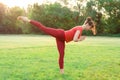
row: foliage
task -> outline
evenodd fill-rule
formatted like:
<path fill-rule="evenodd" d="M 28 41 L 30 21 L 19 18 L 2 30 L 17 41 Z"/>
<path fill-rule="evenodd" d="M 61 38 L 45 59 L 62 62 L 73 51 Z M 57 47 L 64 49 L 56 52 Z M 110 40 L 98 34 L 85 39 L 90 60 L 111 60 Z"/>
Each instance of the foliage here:
<path fill-rule="evenodd" d="M 5 12 L 5 10 L 6 6 L 4 4 L 0 3 L 0 24 L 2 24 L 2 20 L 4 16 Z"/>
<path fill-rule="evenodd" d="M 71 0 L 58 0 L 59 2 L 60 3 L 48 4 L 44 4 L 40 5 L 37 3 L 28 6 L 27 10 L 22 9 L 19 7 L 15 7 L 9 8 L 0 2 L 0 33 L 42 33 L 40 30 L 35 27 L 34 27 L 28 23 L 23 23 L 19 21 L 16 20 L 17 16 L 22 15 L 27 16 L 31 19 L 33 19 L 39 21 L 44 25 L 50 27 L 57 28 L 61 28 L 66 30 L 70 29 L 75 26 L 80 25 L 82 25 L 87 16 L 91 16 L 95 22 L 96 24 L 97 29 L 97 33 L 98 35 L 105 34 L 119 34 L 120 32 L 120 9 L 119 4 L 120 6 L 120 1 L 118 0 L 76 0 L 76 5 L 70 6 L 72 7 L 67 7 L 68 4 L 69 6 L 69 1 Z M 91 35 L 91 32 L 87 32 L 87 34 Z M 85 5 L 86 3 L 86 7 Z"/>
<path fill-rule="evenodd" d="M 3 15 L 2 22 L 1 29 L 0 33 L 8 33 L 6 34 L 11 33 L 22 33 L 22 31 L 21 26 L 20 28 L 21 23 L 17 21 L 17 17 L 20 15 L 22 15 L 24 11 L 22 11 L 24 10 L 18 7 L 14 7 L 12 8 L 7 8 Z"/>
<path fill-rule="evenodd" d="M 77 12 L 73 12 L 68 9 L 67 7 L 63 7 L 58 3 L 46 5 L 42 4 L 44 5 L 38 5 L 37 3 L 35 4 L 34 5 L 29 7 L 28 10 L 30 10 L 30 14 L 29 12 L 30 15 L 29 15 L 31 19 L 34 19 L 41 22 L 43 24 L 50 27 L 56 28 L 69 29 L 74 26 L 75 26 L 76 22 L 74 20 L 75 16 L 76 18 L 75 14 L 77 14 Z M 34 31 L 39 31 L 34 27 L 32 28 L 37 30 Z"/>
<path fill-rule="evenodd" d="M 120 6 L 120 1 L 118 0 L 97 0 L 99 1 L 95 1 L 97 2 L 97 7 L 99 11 L 100 9 L 101 13 L 102 11 L 105 12 L 101 14 L 106 16 L 102 16 L 101 19 L 103 17 L 104 18 L 103 21 L 99 21 L 102 22 L 99 24 L 101 25 L 101 23 L 104 25 L 101 26 L 99 26 L 104 29 L 102 32 L 107 33 L 111 33 L 115 34 L 120 33 L 120 26 L 119 28 L 120 24 L 120 21 L 119 23 L 120 17 L 120 9 L 119 4 Z M 101 27 L 104 26 L 106 27 Z"/>
<path fill-rule="evenodd" d="M 4 20 L 3 26 L 7 27 L 8 30 L 6 31 L 9 33 L 22 33 L 21 27 L 20 26 L 21 24 L 17 21 L 17 17 L 20 15 L 22 15 L 23 11 L 23 10 L 18 7 L 15 7 L 11 8 L 7 11 L 5 16 L 3 20 Z M 8 27 L 8 25 L 9 25 L 9 26 Z"/>

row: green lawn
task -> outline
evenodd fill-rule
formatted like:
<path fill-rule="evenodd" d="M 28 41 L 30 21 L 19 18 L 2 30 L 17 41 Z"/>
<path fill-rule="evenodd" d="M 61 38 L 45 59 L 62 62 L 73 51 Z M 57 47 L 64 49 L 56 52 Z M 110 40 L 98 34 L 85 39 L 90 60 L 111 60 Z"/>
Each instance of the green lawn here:
<path fill-rule="evenodd" d="M 31 35 L 0 35 L 0 80 L 120 80 L 120 38 L 118 37 L 88 37 L 85 41 L 77 43 L 72 42 L 67 44 L 66 43 L 65 64 L 65 74 L 63 75 L 59 74 L 58 59 L 58 54 L 56 46 L 55 39 L 51 37 L 47 36 Z"/>

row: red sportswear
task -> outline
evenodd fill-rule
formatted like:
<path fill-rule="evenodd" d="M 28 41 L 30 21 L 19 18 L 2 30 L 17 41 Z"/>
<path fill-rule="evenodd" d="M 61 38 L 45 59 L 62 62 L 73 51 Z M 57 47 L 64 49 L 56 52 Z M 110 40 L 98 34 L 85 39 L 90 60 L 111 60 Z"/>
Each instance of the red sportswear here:
<path fill-rule="evenodd" d="M 77 26 L 69 30 L 65 31 L 65 41 L 68 42 L 72 41 L 75 33 L 77 30 L 80 30 L 80 33 L 79 38 L 81 36 L 83 28 L 81 26 Z"/>

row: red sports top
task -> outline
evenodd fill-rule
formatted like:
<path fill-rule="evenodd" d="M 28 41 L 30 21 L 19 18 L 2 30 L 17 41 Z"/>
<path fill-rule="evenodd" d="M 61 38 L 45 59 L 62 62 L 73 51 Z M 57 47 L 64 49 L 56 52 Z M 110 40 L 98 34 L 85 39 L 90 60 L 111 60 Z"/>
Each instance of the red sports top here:
<path fill-rule="evenodd" d="M 73 40 L 74 35 L 77 30 L 80 30 L 80 33 L 79 38 L 81 36 L 83 28 L 81 26 L 77 26 L 69 30 L 65 31 L 65 38 L 66 42 L 69 42 Z"/>

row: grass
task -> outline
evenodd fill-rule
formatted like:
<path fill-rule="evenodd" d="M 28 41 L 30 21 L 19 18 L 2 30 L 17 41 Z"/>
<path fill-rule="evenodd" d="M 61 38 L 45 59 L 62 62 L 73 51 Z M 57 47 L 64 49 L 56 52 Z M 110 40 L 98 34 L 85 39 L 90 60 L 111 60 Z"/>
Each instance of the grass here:
<path fill-rule="evenodd" d="M 112 37 L 114 38 L 108 37 L 88 37 L 85 41 L 77 43 L 72 42 L 67 44 L 66 43 L 65 58 L 65 74 L 63 75 L 59 74 L 58 61 L 58 54 L 56 46 L 55 39 L 51 37 L 47 36 L 31 35 L 0 35 L 0 80 L 120 80 L 120 38 L 118 37 Z"/>

